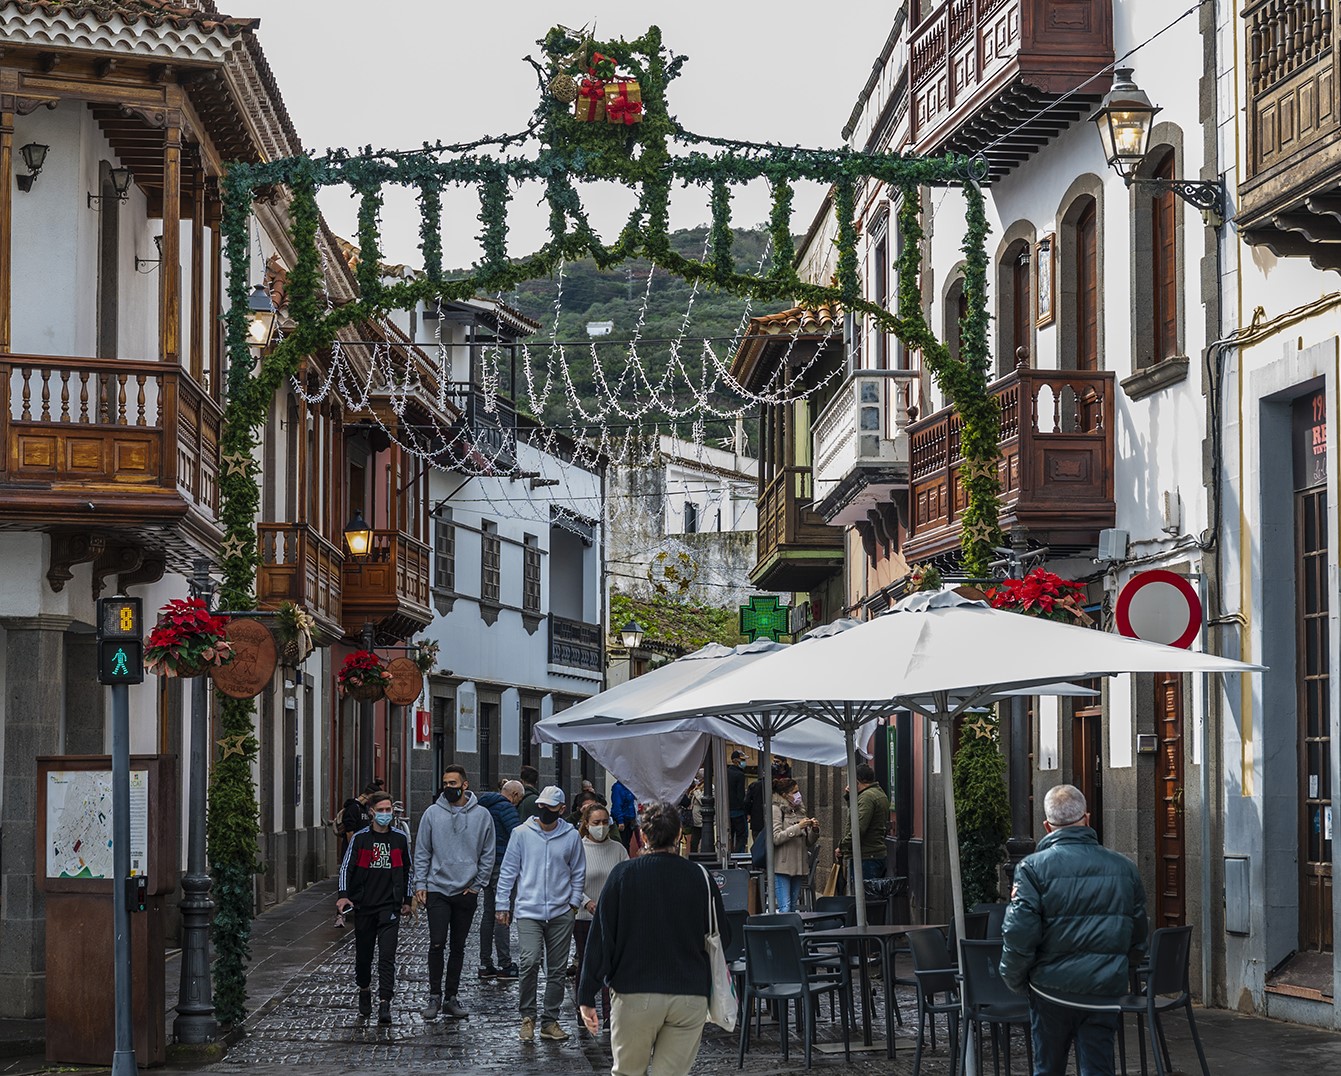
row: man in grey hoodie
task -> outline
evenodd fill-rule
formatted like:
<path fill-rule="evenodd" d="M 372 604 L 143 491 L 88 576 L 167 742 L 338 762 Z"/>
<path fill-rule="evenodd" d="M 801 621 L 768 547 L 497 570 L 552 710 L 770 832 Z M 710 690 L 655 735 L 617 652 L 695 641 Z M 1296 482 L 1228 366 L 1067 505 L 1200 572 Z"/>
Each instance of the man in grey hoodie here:
<path fill-rule="evenodd" d="M 457 999 L 466 946 L 480 893 L 489 883 L 496 854 L 495 828 L 491 814 L 469 790 L 465 768 L 455 764 L 445 767 L 442 790 L 421 819 L 414 847 L 414 886 L 418 902 L 426 904 L 431 938 L 428 960 L 430 998 L 422 1014 L 425 1020 L 435 1019 L 440 1011 L 457 1020 L 469 1014 Z M 450 939 L 444 981 L 444 951 L 447 947 Z"/>
<path fill-rule="evenodd" d="M 496 903 L 498 922 L 506 927 L 512 918 L 507 910 L 514 895 L 520 953 L 520 1039 L 527 1043 L 534 1041 L 538 978 L 543 957 L 546 973 L 540 1037 L 561 1042 L 569 1036 L 558 1023 L 559 1008 L 563 999 L 569 950 L 576 912 L 582 900 L 586 871 L 585 857 L 578 831 L 564 819 L 565 794 L 556 786 L 546 786 L 536 797 L 538 813 L 513 831 L 500 870 Z"/>

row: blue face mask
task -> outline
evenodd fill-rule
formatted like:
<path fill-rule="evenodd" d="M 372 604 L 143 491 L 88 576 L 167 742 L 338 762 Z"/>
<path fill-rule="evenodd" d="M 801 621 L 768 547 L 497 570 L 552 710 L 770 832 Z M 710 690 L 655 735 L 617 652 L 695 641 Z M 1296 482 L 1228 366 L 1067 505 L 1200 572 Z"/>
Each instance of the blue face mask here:
<path fill-rule="evenodd" d="M 389 826 L 393 819 L 393 814 L 389 812 L 378 812 L 373 815 L 376 823 L 382 826 Z"/>

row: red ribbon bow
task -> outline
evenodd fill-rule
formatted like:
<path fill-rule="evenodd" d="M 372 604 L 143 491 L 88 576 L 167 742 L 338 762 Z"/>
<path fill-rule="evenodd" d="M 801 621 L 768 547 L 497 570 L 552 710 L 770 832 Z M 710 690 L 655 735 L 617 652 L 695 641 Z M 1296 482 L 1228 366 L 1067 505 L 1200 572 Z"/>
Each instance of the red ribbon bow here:
<path fill-rule="evenodd" d="M 594 76 L 602 74 L 598 69 L 602 64 L 609 65 L 608 73 L 613 74 L 616 66 L 616 62 L 613 58 L 602 55 L 598 52 L 594 52 L 591 59 L 591 64 L 589 68 L 589 73 Z"/>
<path fill-rule="evenodd" d="M 620 84 L 616 96 L 607 103 L 607 116 L 611 122 L 622 122 L 627 125 L 637 123 L 643 109 L 642 102 L 629 100 L 627 85 Z"/>
<path fill-rule="evenodd" d="M 588 110 L 587 121 L 591 122 L 595 120 L 598 104 L 604 100 L 605 83 L 598 79 L 584 79 L 580 85 L 579 95 L 588 99 Z"/>

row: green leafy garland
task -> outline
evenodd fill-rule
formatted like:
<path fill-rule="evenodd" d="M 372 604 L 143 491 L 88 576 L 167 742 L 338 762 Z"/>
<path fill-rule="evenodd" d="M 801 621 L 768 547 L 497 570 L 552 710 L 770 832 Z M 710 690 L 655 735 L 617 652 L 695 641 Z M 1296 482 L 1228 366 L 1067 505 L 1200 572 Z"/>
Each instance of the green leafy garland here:
<path fill-rule="evenodd" d="M 1005 762 L 998 747 L 996 721 L 988 715 L 980 715 L 977 720 L 964 725 L 954 760 L 954 807 L 959 830 L 961 877 L 965 907 L 998 901 L 1000 869 L 1005 860 L 1005 844 L 1010 831 L 1010 808 L 1005 782 Z"/>
<path fill-rule="evenodd" d="M 590 256 L 602 269 L 640 255 L 667 273 L 752 300 L 818 306 L 837 302 L 915 349 L 964 418 L 963 444 L 969 495 L 963 542 L 969 574 L 983 574 L 997 533 L 997 404 L 986 395 L 986 218 L 964 157 L 923 158 L 791 147 L 698 137 L 684 130 L 669 114 L 666 89 L 687 59 L 664 50 L 658 28 L 634 40 L 588 41 L 556 27 L 541 41 L 546 63 L 535 64 L 541 85 L 557 74 L 583 70 L 591 52 L 600 51 L 641 84 L 643 122 L 627 125 L 579 122 L 567 103 L 544 94 L 531 126 L 523 133 L 404 153 L 371 150 L 231 165 L 224 180 L 222 232 L 229 266 L 227 336 L 228 392 L 222 440 L 221 516 L 224 528 L 222 602 L 231 610 L 251 609 L 258 561 L 254 519 L 261 500 L 252 455 L 275 392 L 307 356 L 328 350 L 340 329 L 422 302 L 451 301 L 510 290 L 524 281 L 552 276 L 565 261 Z M 258 748 L 253 704 L 224 698 L 221 730 L 244 748 L 215 763 L 209 801 L 209 854 L 215 881 L 215 1002 L 221 1023 L 237 1023 L 245 1013 L 245 978 L 252 907 L 252 875 L 259 869 L 258 818 L 251 766 Z M 920 293 L 920 186 L 964 184 L 969 203 L 964 248 L 969 258 L 962 358 L 955 361 L 927 324 Z M 246 343 L 251 204 L 258 191 L 287 188 L 295 263 L 288 277 L 288 314 L 294 328 L 256 366 Z M 899 311 L 895 315 L 861 295 L 853 206 L 857 188 L 868 179 L 902 190 L 905 251 L 899 263 Z M 328 310 L 321 296 L 316 190 L 334 184 L 358 192 L 359 299 Z M 797 179 L 832 184 L 838 227 L 837 285 L 802 282 L 792 263 L 791 208 Z M 380 279 L 378 217 L 386 185 L 418 191 L 423 277 L 387 284 Z M 774 247 L 773 266 L 764 277 L 737 270 L 731 258 L 730 188 L 757 179 L 769 181 L 774 196 L 769 225 Z M 448 280 L 442 271 L 441 191 L 448 186 L 473 186 L 480 191 L 483 259 L 467 276 Z M 710 187 L 713 235 L 707 260 L 685 257 L 670 249 L 669 200 L 673 182 Z M 515 183 L 540 181 L 549 207 L 549 241 L 527 257 L 509 259 L 507 206 Z M 592 229 L 573 181 L 615 180 L 639 191 L 638 203 L 612 243 L 604 244 Z M 538 134 L 543 148 L 531 159 L 475 152 L 487 144 L 504 148 Z M 695 148 L 682 155 L 670 153 L 671 141 Z"/>

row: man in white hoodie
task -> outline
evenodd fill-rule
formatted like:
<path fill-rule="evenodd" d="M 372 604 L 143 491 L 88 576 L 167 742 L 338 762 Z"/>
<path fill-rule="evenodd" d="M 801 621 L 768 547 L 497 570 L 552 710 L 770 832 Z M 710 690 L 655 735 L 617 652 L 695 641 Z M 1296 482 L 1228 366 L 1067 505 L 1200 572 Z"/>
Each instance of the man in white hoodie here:
<path fill-rule="evenodd" d="M 586 873 L 585 858 L 578 830 L 563 818 L 566 797 L 560 787 L 546 786 L 536 798 L 537 813 L 512 832 L 499 874 L 496 921 L 507 927 L 511 919 L 508 909 L 514 896 L 520 954 L 520 1039 L 532 1043 L 535 1032 L 538 981 L 542 957 L 546 971 L 540 1037 L 560 1041 L 569 1037 L 557 1021 L 564 994 L 567 964 L 575 916 L 582 899 Z"/>
<path fill-rule="evenodd" d="M 418 902 L 426 904 L 431 938 L 428 960 L 430 998 L 422 1014 L 425 1020 L 433 1020 L 442 1012 L 455 1020 L 469 1015 L 457 999 L 465 948 L 477 907 L 478 895 L 489 883 L 496 853 L 495 829 L 490 811 L 479 804 L 469 789 L 464 767 L 453 764 L 445 768 L 441 793 L 422 816 L 414 846 L 414 887 Z M 444 948 L 448 950 L 444 983 Z"/>

